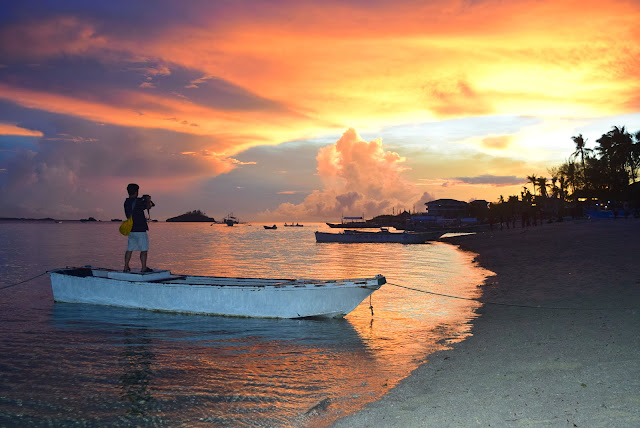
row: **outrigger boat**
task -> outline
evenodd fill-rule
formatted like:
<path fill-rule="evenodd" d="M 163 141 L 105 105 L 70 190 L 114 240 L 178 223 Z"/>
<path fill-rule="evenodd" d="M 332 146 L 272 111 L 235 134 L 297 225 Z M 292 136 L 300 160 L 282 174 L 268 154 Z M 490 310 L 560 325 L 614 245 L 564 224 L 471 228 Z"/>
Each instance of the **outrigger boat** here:
<path fill-rule="evenodd" d="M 383 275 L 367 278 L 334 280 L 237 278 L 183 275 L 172 274 L 169 270 L 157 270 L 150 272 L 123 272 L 109 269 L 86 266 L 61 268 L 49 271 L 54 301 L 61 302 L 95 304 L 163 311 L 215 315 L 266 318 L 295 318 L 318 317 L 341 318 L 353 310 L 367 297 L 387 282 Z"/>
<path fill-rule="evenodd" d="M 326 223 L 329 227 L 334 228 L 379 228 L 380 226 L 379 224 L 371 222 L 365 220 L 363 216 L 356 217 L 352 216 L 350 217 L 342 217 L 340 223 Z"/>
<path fill-rule="evenodd" d="M 226 216 L 223 220 L 223 224 L 224 223 L 228 226 L 234 226 L 234 224 L 239 224 L 239 220 L 231 213 L 230 214 Z"/>
<path fill-rule="evenodd" d="M 429 232 L 391 232 L 386 228 L 382 228 L 378 231 L 369 231 L 349 230 L 339 233 L 322 232 L 318 231 L 315 232 L 316 242 L 321 243 L 390 243 L 413 244 L 419 244 L 437 240 L 441 237 L 444 232 L 439 231 Z"/>

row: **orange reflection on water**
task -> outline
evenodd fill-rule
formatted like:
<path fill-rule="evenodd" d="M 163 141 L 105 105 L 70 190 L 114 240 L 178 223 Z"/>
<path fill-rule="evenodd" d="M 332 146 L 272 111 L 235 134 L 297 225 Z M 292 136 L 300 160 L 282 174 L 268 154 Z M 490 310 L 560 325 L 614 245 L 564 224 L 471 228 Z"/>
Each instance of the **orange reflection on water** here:
<path fill-rule="evenodd" d="M 424 293 L 419 290 L 470 298 L 479 296 L 479 286 L 487 273 L 473 266 L 473 256 L 444 243 L 421 245 L 377 244 L 316 244 L 313 231 L 329 229 L 321 224 L 265 231 L 261 225 L 225 225 L 151 223 L 149 265 L 179 273 L 230 276 L 292 278 L 335 278 L 385 275 L 388 283 L 372 295 L 373 316 L 367 299 L 343 320 L 269 320 L 172 314 L 88 305 L 52 304 L 49 280 L 15 291 L 0 313 L 6 331 L 0 344 L 0 364 L 8 368 L 3 379 L 8 388 L 0 405 L 0 413 L 20 420 L 64 422 L 74 418 L 96 425 L 116 425 L 255 426 L 327 426 L 337 418 L 356 411 L 385 394 L 436 351 L 468 336 L 478 303 Z M 16 264 L 37 247 L 35 265 L 51 267 L 89 263 L 120 269 L 124 243 L 112 224 L 79 224 L 27 225 L 4 239 L 11 243 L 7 264 Z M 40 271 L 28 271 L 22 277 L 36 276 Z"/>
<path fill-rule="evenodd" d="M 410 373 L 431 354 L 467 337 L 470 333 L 470 321 L 476 317 L 477 301 L 448 298 L 418 291 L 427 291 L 472 299 L 480 296 L 479 286 L 489 273 L 473 265 L 473 256 L 447 244 L 439 242 L 423 245 L 375 244 L 317 244 L 313 234 L 313 230 L 329 230 L 322 224 L 307 225 L 303 228 L 281 228 L 277 230 L 265 230 L 259 225 L 195 227 L 189 238 L 196 258 L 184 257 L 184 272 L 225 276 L 338 279 L 384 274 L 389 282 L 371 296 L 372 316 L 369 299 L 361 303 L 337 328 L 348 333 L 353 346 L 340 352 L 328 352 L 326 348 L 301 347 L 293 343 L 275 345 L 273 349 L 285 349 L 284 354 L 272 355 L 271 345 L 257 345 L 242 355 L 242 369 L 253 378 L 262 378 L 276 372 L 284 380 L 288 375 L 303 376 L 308 384 L 323 386 L 324 402 L 317 396 L 288 391 L 302 407 L 320 406 L 306 416 L 305 424 L 326 425 L 338 417 L 350 413 L 379 398 Z M 220 367 L 220 360 L 215 358 L 202 364 Z M 228 374 L 233 367 L 224 367 Z M 174 262 L 171 269 L 178 270 Z"/>

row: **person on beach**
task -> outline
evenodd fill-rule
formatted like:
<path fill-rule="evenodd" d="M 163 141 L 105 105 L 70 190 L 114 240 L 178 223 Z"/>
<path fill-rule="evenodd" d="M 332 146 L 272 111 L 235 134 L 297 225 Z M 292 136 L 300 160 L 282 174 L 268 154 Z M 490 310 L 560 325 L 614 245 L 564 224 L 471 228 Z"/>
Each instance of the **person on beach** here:
<path fill-rule="evenodd" d="M 128 236 L 128 242 L 124 260 L 124 272 L 130 272 L 130 267 L 129 265 L 133 251 L 140 251 L 141 268 L 141 272 L 150 272 L 153 270 L 147 267 L 147 262 L 149 245 L 149 241 L 147 233 L 148 228 L 147 219 L 144 213 L 145 209 L 149 209 L 154 205 L 149 195 L 145 195 L 141 198 L 138 197 L 139 193 L 139 185 L 132 183 L 127 186 L 128 197 L 124 202 L 124 209 L 126 218 L 133 217 L 133 226 L 131 232 Z"/>

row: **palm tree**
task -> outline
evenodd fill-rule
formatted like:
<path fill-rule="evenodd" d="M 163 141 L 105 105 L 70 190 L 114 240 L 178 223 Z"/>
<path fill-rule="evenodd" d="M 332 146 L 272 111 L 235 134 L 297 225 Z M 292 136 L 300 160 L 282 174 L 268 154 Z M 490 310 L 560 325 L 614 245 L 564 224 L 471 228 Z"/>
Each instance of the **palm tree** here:
<path fill-rule="evenodd" d="M 576 150 L 572 153 L 571 157 L 573 158 L 580 157 L 582 166 L 581 175 L 583 188 L 587 188 L 588 186 L 585 163 L 585 157 L 588 157 L 594 150 L 586 147 L 586 139 L 583 138 L 582 133 L 577 136 L 573 136 L 572 139 L 576 146 Z"/>
<path fill-rule="evenodd" d="M 635 142 L 632 143 L 630 151 L 630 156 L 631 176 L 634 183 L 638 177 L 638 171 L 640 168 L 640 130 L 634 134 Z"/>
<path fill-rule="evenodd" d="M 540 177 L 536 180 L 537 182 L 541 197 L 546 198 L 547 196 L 547 190 L 546 192 L 547 186 L 547 178 L 545 177 Z"/>
<path fill-rule="evenodd" d="M 531 174 L 533 175 L 527 176 L 527 179 L 532 183 L 533 187 L 533 195 L 535 195 L 535 190 L 537 182 L 537 178 L 535 174 Z"/>
<path fill-rule="evenodd" d="M 624 126 L 620 127 L 614 126 L 611 131 L 601 136 L 596 142 L 600 145 L 595 149 L 601 154 L 601 159 L 604 163 L 605 174 L 608 190 L 617 196 L 623 191 L 629 183 L 630 179 L 634 178 L 636 168 L 634 156 L 631 154 L 633 151 L 633 141 L 631 136 L 626 130 Z"/>
<path fill-rule="evenodd" d="M 559 182 L 560 196 L 562 201 L 566 201 L 567 200 L 568 188 L 569 185 L 565 177 L 561 175 L 558 180 Z"/>
<path fill-rule="evenodd" d="M 585 153 L 590 153 L 594 151 L 586 147 L 586 139 L 583 138 L 582 134 L 578 134 L 580 135 L 571 137 L 576 146 L 576 151 L 572 153 L 571 157 L 576 157 L 579 155 L 581 159 L 581 163 L 584 171 L 585 165 Z"/>
<path fill-rule="evenodd" d="M 522 201 L 530 204 L 531 203 L 533 199 L 533 195 L 531 194 L 526 186 L 525 187 L 524 185 L 523 190 L 521 193 L 521 197 Z"/>
<path fill-rule="evenodd" d="M 558 168 L 558 173 L 560 177 L 563 177 L 567 187 L 567 191 L 571 187 L 571 193 L 574 194 L 578 187 L 578 180 L 577 171 L 575 163 L 569 160 Z"/>
<path fill-rule="evenodd" d="M 551 179 L 551 183 L 549 186 L 551 193 L 552 198 L 559 198 L 560 190 L 560 189 L 557 185 L 558 181 L 558 177 L 555 173 L 553 174 Z"/>

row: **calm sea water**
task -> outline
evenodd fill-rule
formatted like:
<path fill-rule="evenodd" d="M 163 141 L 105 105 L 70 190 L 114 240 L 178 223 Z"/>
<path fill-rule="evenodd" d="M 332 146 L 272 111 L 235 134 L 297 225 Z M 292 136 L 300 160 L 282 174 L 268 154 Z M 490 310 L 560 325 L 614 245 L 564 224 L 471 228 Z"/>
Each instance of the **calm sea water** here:
<path fill-rule="evenodd" d="M 53 303 L 48 274 L 23 284 L 0 290 L 0 426 L 278 426 L 324 427 L 376 400 L 428 359 L 430 354 L 468 336 L 478 302 L 446 298 L 386 285 L 372 295 L 373 316 L 367 300 L 343 320 L 269 320 L 169 314 L 89 305 Z M 202 275 L 292 278 L 344 278 L 384 274 L 390 283 L 464 297 L 476 298 L 487 272 L 471 264 L 473 256 L 445 243 L 418 245 L 382 244 L 316 244 L 313 230 L 330 230 L 323 224 L 308 224 L 303 227 L 266 230 L 259 224 L 228 227 L 223 225 L 152 223 L 150 233 L 149 267 Z M 0 223 L 0 287 L 10 285 L 57 267 L 86 265 L 121 269 L 126 239 L 117 232 L 118 223 Z M 131 268 L 140 268 L 136 252 Z"/>

